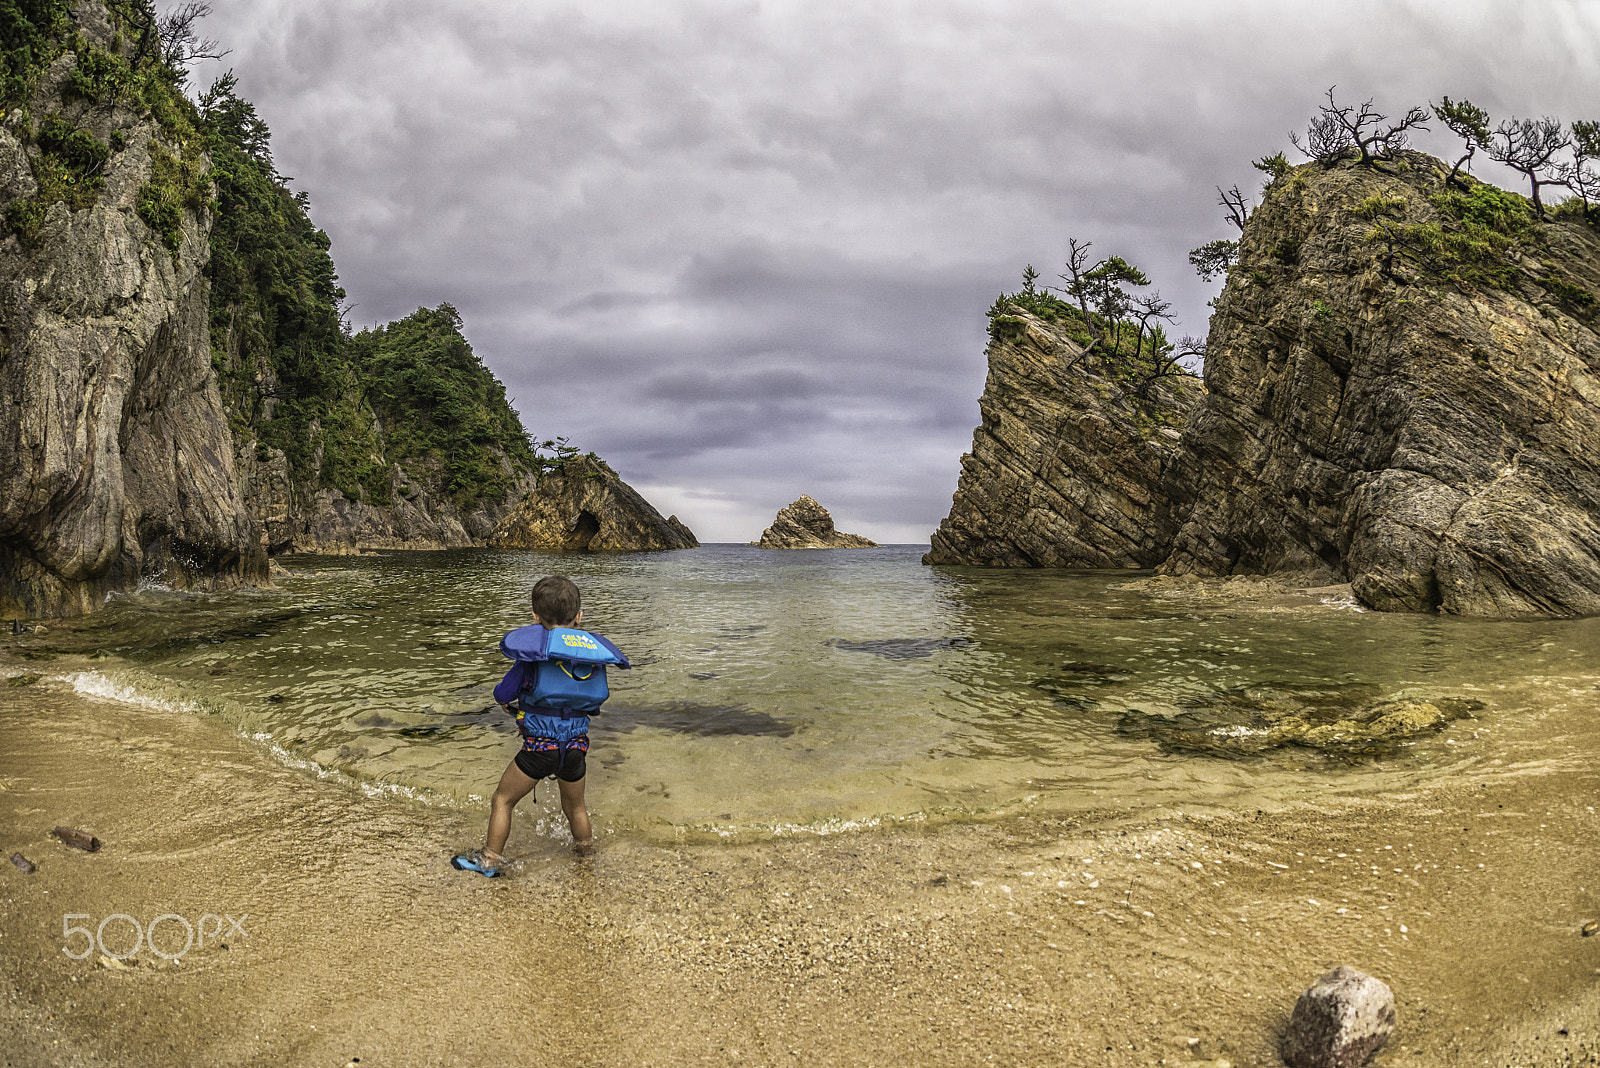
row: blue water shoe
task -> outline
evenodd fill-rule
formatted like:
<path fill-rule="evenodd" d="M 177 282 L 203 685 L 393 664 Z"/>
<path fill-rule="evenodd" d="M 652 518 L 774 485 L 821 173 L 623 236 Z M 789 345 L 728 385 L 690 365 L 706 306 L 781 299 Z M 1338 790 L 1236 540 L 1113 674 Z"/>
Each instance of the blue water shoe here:
<path fill-rule="evenodd" d="M 492 865 L 485 859 L 480 851 L 473 851 L 466 854 L 458 854 L 452 858 L 451 864 L 455 869 L 476 872 L 486 877 L 491 878 L 499 876 L 501 872 L 499 868 Z"/>

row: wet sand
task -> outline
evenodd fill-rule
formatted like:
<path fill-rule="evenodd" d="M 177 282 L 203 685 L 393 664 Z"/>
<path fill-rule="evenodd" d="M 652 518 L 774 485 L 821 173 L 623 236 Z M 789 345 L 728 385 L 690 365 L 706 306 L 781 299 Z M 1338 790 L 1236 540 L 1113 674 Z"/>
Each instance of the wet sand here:
<path fill-rule="evenodd" d="M 1274 812 L 1222 814 L 1169 811 L 880 830 L 752 844 L 664 846 L 602 833 L 597 855 L 580 860 L 521 813 L 512 833 L 513 872 L 494 882 L 452 871 L 446 857 L 481 835 L 483 813 L 436 809 L 292 770 L 208 719 L 80 699 L 49 683 L 0 687 L 0 857 L 19 850 L 40 868 L 29 876 L 0 861 L 0 1065 L 422 1065 L 434 1064 L 743 1065 L 1277 1065 L 1276 1040 L 1300 991 L 1331 966 L 1350 963 L 1392 984 L 1400 1027 L 1377 1065 L 1600 1065 L 1600 939 L 1579 934 L 1600 912 L 1600 769 L 1530 761 L 1465 785 Z M 92 928 L 107 916 L 230 916 L 243 922 L 169 963 L 145 948 L 119 968 L 62 936 L 65 914 Z M 94 855 L 69 849 L 47 835 L 57 823 L 88 829 L 106 844 Z M 113 951 L 132 942 L 133 928 L 118 918 L 103 933 Z M 157 939 L 169 954 L 183 945 L 182 925 L 166 919 Z M 594 774 L 589 792 L 603 814 L 605 776 Z M 546 786 L 535 809 L 553 811 Z"/>

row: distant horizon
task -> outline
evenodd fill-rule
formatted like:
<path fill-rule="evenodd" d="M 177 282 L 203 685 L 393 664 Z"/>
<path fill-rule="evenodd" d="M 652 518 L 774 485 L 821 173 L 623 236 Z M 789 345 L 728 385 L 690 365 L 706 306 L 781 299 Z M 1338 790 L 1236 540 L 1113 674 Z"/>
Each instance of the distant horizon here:
<path fill-rule="evenodd" d="M 931 547 L 931 541 L 907 542 L 882 543 L 869 547 L 809 547 L 793 549 L 769 547 L 769 551 L 786 552 L 825 551 L 857 551 L 874 548 L 904 548 Z M 755 539 L 740 541 L 700 541 L 700 547 L 723 546 L 746 547 L 760 547 Z"/>

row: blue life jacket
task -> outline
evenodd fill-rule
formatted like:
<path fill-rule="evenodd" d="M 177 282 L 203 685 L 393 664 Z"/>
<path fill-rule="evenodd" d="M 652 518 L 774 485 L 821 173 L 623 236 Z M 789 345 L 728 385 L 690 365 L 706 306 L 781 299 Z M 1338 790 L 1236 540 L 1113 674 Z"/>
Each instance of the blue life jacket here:
<path fill-rule="evenodd" d="M 607 664 L 626 669 L 632 666 L 624 654 L 606 638 L 580 629 L 564 627 L 548 628 L 538 623 L 509 632 L 501 642 L 501 653 L 510 659 L 526 663 L 525 680 L 515 700 L 516 720 L 524 736 L 553 738 L 558 743 L 564 760 L 565 745 L 589 730 L 589 714 L 599 709 L 609 695 L 606 677 Z"/>

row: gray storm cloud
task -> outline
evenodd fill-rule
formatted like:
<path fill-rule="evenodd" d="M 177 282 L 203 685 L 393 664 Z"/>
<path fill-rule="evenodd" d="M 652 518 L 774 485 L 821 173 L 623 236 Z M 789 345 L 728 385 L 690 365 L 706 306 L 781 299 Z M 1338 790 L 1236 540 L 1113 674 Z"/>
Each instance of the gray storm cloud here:
<path fill-rule="evenodd" d="M 206 30 L 234 52 L 193 75 L 200 86 L 229 66 L 273 130 L 277 166 L 312 196 L 313 216 L 329 233 L 357 326 L 449 300 L 461 310 L 476 351 L 505 382 L 530 430 L 598 451 L 665 511 L 675 511 L 705 540 L 752 540 L 780 506 L 807 492 L 824 501 L 843 528 L 886 541 L 923 541 L 947 509 L 983 388 L 985 308 L 1031 262 L 1051 280 L 1069 235 L 1140 263 L 1181 314 L 1180 332 L 1204 333 L 1210 287 L 1192 276 L 1186 251 L 1224 233 L 1213 186 L 1259 187 L 1250 159 L 1285 149 L 1330 85 L 1395 111 L 1448 94 L 1505 114 L 1590 117 L 1600 23 L 1596 3 L 1128 3 L 1111 10 L 1047 3 L 553 3 L 276 0 L 217 0 Z M 1446 135 L 1420 143 L 1448 152 Z"/>

